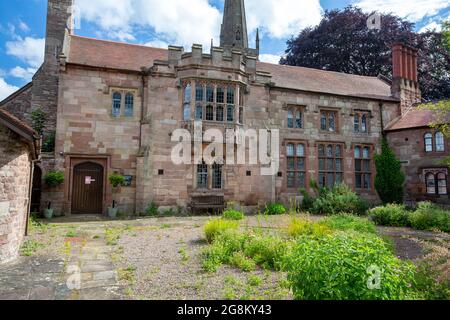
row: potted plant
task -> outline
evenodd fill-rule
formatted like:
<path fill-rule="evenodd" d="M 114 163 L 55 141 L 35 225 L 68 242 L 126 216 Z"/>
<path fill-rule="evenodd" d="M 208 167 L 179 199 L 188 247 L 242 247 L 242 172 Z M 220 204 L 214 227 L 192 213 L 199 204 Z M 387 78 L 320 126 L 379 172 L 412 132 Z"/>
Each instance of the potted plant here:
<path fill-rule="evenodd" d="M 117 217 L 118 209 L 117 204 L 114 198 L 114 194 L 117 189 L 125 182 L 125 177 L 117 173 L 114 173 L 109 176 L 109 181 L 113 189 L 112 188 L 113 196 L 113 200 L 112 207 L 108 207 L 108 216 L 111 218 L 115 218 Z"/>
<path fill-rule="evenodd" d="M 45 175 L 44 180 L 46 184 L 50 189 L 54 189 L 60 186 L 64 181 L 64 173 L 61 171 L 50 171 Z M 49 201 L 45 210 L 44 211 L 44 217 L 48 219 L 52 218 L 54 213 L 54 209 L 52 207 L 52 203 L 53 202 Z"/>

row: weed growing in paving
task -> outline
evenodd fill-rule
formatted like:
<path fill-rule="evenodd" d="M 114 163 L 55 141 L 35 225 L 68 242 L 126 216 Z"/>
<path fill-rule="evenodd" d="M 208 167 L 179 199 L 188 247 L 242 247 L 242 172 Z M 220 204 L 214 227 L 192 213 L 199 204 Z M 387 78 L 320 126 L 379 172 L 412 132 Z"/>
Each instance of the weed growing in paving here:
<path fill-rule="evenodd" d="M 187 253 L 185 248 L 181 248 L 183 249 L 180 249 L 178 253 L 179 253 L 181 257 L 181 261 L 185 264 L 190 260 L 190 258 L 188 254 Z"/>
<path fill-rule="evenodd" d="M 20 253 L 22 256 L 26 256 L 29 257 L 35 255 L 38 250 L 44 246 L 43 244 L 34 240 L 26 240 L 22 245 L 20 249 Z"/>
<path fill-rule="evenodd" d="M 135 272 L 136 272 L 136 268 L 132 266 L 131 266 L 127 268 L 121 268 L 117 270 L 118 277 L 120 281 L 124 281 L 128 283 L 130 285 L 134 285 L 136 281 L 136 277 Z"/>

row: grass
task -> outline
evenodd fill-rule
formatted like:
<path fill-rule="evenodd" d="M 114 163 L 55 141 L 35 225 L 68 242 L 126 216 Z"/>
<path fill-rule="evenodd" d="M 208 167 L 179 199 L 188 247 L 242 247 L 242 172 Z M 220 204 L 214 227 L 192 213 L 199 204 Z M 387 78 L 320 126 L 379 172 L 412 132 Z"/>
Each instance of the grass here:
<path fill-rule="evenodd" d="M 374 223 L 365 218 L 362 218 L 351 215 L 346 214 L 338 215 L 327 217 L 320 222 L 329 227 L 330 229 L 342 231 L 355 231 L 364 233 L 368 233 L 375 234 L 376 232 L 376 227 Z"/>
<path fill-rule="evenodd" d="M 118 277 L 120 281 L 124 281 L 128 283 L 130 285 L 134 285 L 136 281 L 136 274 L 135 276 L 136 269 L 134 266 L 130 266 L 126 268 L 119 268 L 117 271 Z"/>
<path fill-rule="evenodd" d="M 112 246 L 117 245 L 119 240 L 120 240 L 122 233 L 123 235 L 124 229 L 122 228 L 109 228 L 105 229 L 105 237 L 107 245 Z"/>
<path fill-rule="evenodd" d="M 187 252 L 185 248 L 181 248 L 183 249 L 180 249 L 178 253 L 179 253 L 181 257 L 181 262 L 182 260 L 183 264 L 186 264 L 190 259 L 189 254 L 188 256 Z"/>

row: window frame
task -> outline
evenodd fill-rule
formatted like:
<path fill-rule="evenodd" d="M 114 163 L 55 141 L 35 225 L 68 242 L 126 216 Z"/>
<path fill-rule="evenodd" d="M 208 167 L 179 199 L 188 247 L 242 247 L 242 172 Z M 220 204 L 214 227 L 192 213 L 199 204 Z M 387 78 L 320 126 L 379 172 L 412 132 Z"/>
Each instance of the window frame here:
<path fill-rule="evenodd" d="M 340 174 L 340 180 L 339 184 L 344 183 L 345 171 L 345 144 L 337 142 L 318 142 L 317 145 L 318 180 L 318 184 L 323 188 L 330 188 L 329 179 L 329 175 L 332 174 L 333 176 L 333 187 L 338 184 L 337 182 L 337 178 Z M 330 146 L 332 147 L 332 157 L 329 156 L 327 151 Z M 333 164 L 333 170 L 330 170 L 328 166 L 330 159 Z M 340 148 L 340 156 L 338 157 L 336 151 L 338 145 Z M 340 161 L 340 171 L 337 171 L 337 161 Z M 324 152 L 321 156 L 320 150 L 321 145 Z M 321 176 L 322 174 L 324 178 L 323 187 L 322 185 Z M 323 169 L 321 169 L 321 159 L 323 162 Z"/>
<path fill-rule="evenodd" d="M 339 133 L 339 111 L 337 110 L 323 109 L 323 108 L 319 110 L 320 117 L 319 128 L 321 132 L 332 133 Z M 333 118 L 333 130 L 330 130 L 331 126 L 331 121 Z M 325 127 L 323 122 L 325 119 Z"/>
<path fill-rule="evenodd" d="M 354 167 L 355 189 L 361 191 L 369 191 L 373 190 L 373 146 L 361 144 L 358 144 L 353 147 Z M 368 186 L 366 186 L 366 180 L 368 176 L 369 180 Z M 365 150 L 368 150 L 367 158 L 365 155 Z M 359 156 L 357 156 L 356 152 L 359 148 Z M 359 181 L 359 188 L 357 182 L 359 174 Z M 357 163 L 360 162 L 359 167 L 359 171 Z"/>
<path fill-rule="evenodd" d="M 429 153 L 434 152 L 434 137 L 432 133 L 430 132 L 428 132 L 424 134 L 424 149 L 426 153 Z M 429 151 L 428 147 L 432 148 Z"/>
<path fill-rule="evenodd" d="M 354 123 L 353 128 L 354 133 L 359 134 L 367 134 L 370 132 L 369 119 L 371 118 L 371 114 L 370 111 L 356 111 L 354 115 L 353 122 Z M 362 129 L 365 128 L 364 130 Z"/>
<path fill-rule="evenodd" d="M 290 140 L 285 142 L 286 162 L 285 169 L 286 175 L 285 184 L 287 189 L 290 190 L 298 189 L 307 187 L 307 143 L 304 141 L 296 141 Z M 293 146 L 293 155 L 291 156 L 289 155 L 288 148 L 289 146 Z M 293 173 L 293 185 L 289 184 L 289 179 Z M 304 151 L 301 156 L 298 148 L 301 146 Z M 294 166 L 290 169 L 289 163 L 291 160 Z M 300 160 L 303 164 L 302 169 L 300 164 Z M 304 176 L 301 178 L 301 174 Z"/>
<path fill-rule="evenodd" d="M 435 151 L 438 152 L 445 152 L 445 137 L 443 133 L 439 131 L 437 131 L 434 136 L 435 144 Z M 438 145 L 438 141 L 440 141 L 440 142 Z M 439 135 L 439 139 L 438 137 Z"/>
<path fill-rule="evenodd" d="M 120 118 L 122 113 L 122 96 L 123 96 L 122 92 L 118 91 L 114 91 L 112 95 L 112 110 L 111 112 L 113 117 L 116 118 Z M 118 113 L 115 112 L 115 110 L 118 110 Z M 118 109 L 117 106 L 117 101 L 118 103 Z"/>
<path fill-rule="evenodd" d="M 124 116 L 130 118 L 134 117 L 134 104 L 135 98 L 133 93 L 132 92 L 128 92 L 125 94 L 124 105 Z M 129 112 L 130 102 L 130 96 L 131 98 L 131 113 Z"/>

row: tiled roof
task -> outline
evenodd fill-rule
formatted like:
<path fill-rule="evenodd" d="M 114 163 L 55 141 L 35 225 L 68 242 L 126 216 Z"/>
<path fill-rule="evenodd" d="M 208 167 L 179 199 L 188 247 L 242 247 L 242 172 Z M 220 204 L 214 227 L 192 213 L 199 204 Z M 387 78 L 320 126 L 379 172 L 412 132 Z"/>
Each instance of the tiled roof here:
<path fill-rule="evenodd" d="M 33 149 L 33 155 L 36 159 L 40 151 L 39 143 L 39 139 L 38 135 L 35 130 L 28 125 L 24 122 L 3 109 L 0 109 L 0 124 L 2 124 L 29 142 Z"/>
<path fill-rule="evenodd" d="M 261 63 L 258 63 L 258 70 L 266 71 L 271 73 L 273 81 L 277 87 L 281 87 L 305 91 L 323 93 L 335 94 L 349 96 L 363 97 L 367 98 L 396 100 L 391 98 L 391 91 L 390 87 L 387 83 L 376 77 L 368 77 L 328 71 L 309 68 Z"/>
<path fill-rule="evenodd" d="M 275 86 L 304 91 L 370 98 L 398 101 L 391 97 L 390 85 L 376 77 L 367 77 L 300 67 L 287 66 L 258 62 L 258 70 L 270 72 Z M 143 66 L 148 67 L 152 66 L 155 60 L 168 60 L 168 50 L 138 45 L 115 42 L 75 36 L 71 36 L 70 49 L 68 62 L 75 64 L 124 70 L 140 71 Z"/>
<path fill-rule="evenodd" d="M 411 107 L 401 118 L 389 126 L 385 131 L 392 131 L 409 129 L 416 128 L 425 127 L 429 127 L 431 123 L 435 121 L 435 117 L 433 112 L 429 110 L 425 109 L 420 109 L 416 107 Z M 449 122 L 450 120 L 450 114 L 449 116 Z"/>
<path fill-rule="evenodd" d="M 154 60 L 167 60 L 168 56 L 168 51 L 164 49 L 153 48 L 146 46 L 129 44 L 117 42 L 94 39 L 76 36 L 71 36 L 70 43 L 70 50 L 67 62 L 75 64 L 124 70 L 137 71 L 141 71 L 141 67 L 152 67 Z"/>

